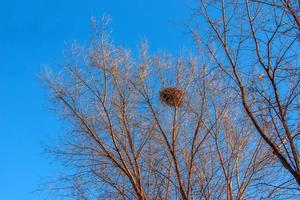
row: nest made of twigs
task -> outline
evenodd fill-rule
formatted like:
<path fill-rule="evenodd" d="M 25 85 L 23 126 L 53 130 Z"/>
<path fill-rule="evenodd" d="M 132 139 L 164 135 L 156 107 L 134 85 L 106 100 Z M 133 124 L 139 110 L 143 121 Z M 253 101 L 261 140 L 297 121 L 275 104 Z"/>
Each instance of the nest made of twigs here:
<path fill-rule="evenodd" d="M 170 106 L 178 107 L 181 106 L 184 101 L 184 92 L 181 90 L 177 88 L 167 87 L 162 89 L 159 94 L 160 100 L 162 102 Z"/>

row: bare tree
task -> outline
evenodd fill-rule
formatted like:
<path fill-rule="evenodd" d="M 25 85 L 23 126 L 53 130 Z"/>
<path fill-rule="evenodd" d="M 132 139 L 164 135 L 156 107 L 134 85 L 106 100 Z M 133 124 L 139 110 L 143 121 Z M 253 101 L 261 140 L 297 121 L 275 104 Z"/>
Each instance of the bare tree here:
<path fill-rule="evenodd" d="M 63 66 L 60 72 L 55 74 L 46 70 L 44 81 L 47 87 L 55 109 L 69 125 L 69 130 L 59 146 L 50 150 L 58 159 L 63 161 L 66 170 L 52 189 L 58 194 L 60 190 L 64 196 L 79 199 L 139 199 L 143 200 L 162 199 L 221 199 L 292 198 L 298 190 L 291 181 L 285 179 L 285 183 L 274 188 L 274 184 L 279 183 L 277 178 L 280 171 L 276 169 L 276 164 L 273 154 L 256 134 L 243 109 L 237 105 L 236 93 L 226 74 L 222 73 L 224 66 L 215 67 L 216 54 L 206 57 L 204 51 L 194 56 L 188 53 L 178 57 L 174 57 L 166 53 L 150 56 L 146 42 L 139 47 L 139 55 L 134 55 L 127 49 L 114 45 L 110 40 L 110 33 L 106 27 L 107 21 L 103 19 L 100 24 L 93 20 L 93 25 L 95 34 L 88 47 L 83 47 L 74 44 L 67 49 Z M 282 127 L 276 123 L 283 123 L 279 115 L 274 116 L 268 124 L 258 125 L 271 143 L 275 145 L 275 155 L 281 155 L 285 158 L 289 151 L 285 154 L 280 150 L 287 147 L 286 141 L 293 144 L 293 142 L 271 133 L 277 129 L 276 133 L 281 134 Z M 258 105 L 260 112 L 277 113 L 278 107 L 274 106 L 267 109 Z M 296 87 L 290 95 L 289 105 L 293 105 L 294 96 L 298 90 Z M 262 105 L 269 102 L 260 98 L 256 103 Z M 180 102 L 175 97 L 172 91 L 178 91 Z M 252 113 L 254 120 L 258 117 L 251 109 L 247 114 Z M 276 138 L 283 140 L 281 148 L 277 142 Z M 261 114 L 259 119 L 262 120 L 268 117 Z M 287 118 L 286 123 L 290 126 L 292 121 Z M 292 129 L 291 138 L 297 138 Z M 288 164 L 292 166 L 292 160 L 287 160 Z M 287 108 L 282 111 L 287 114 Z"/>
<path fill-rule="evenodd" d="M 219 1 L 201 0 L 198 7 L 194 10 L 193 14 L 194 24 L 188 27 L 198 45 L 204 49 L 208 56 L 213 58 L 216 67 L 224 74 L 230 88 L 240 99 L 241 105 L 258 133 L 266 144 L 271 148 L 281 166 L 284 167 L 298 185 L 299 189 L 300 181 L 300 164 L 299 160 L 300 118 L 300 90 L 299 49 L 299 4 L 295 1 L 273 0 L 267 1 L 245 0 L 223 0 Z"/>
<path fill-rule="evenodd" d="M 294 24 L 295 24 L 294 28 L 299 29 L 300 29 L 300 18 L 299 14 L 300 6 L 300 1 L 298 0 L 298 3 L 297 1 L 285 0 L 267 0 L 263 1 L 257 0 L 252 0 L 249 2 L 254 2 L 267 5 L 268 6 L 274 7 L 281 10 L 286 12 L 291 17 Z"/>

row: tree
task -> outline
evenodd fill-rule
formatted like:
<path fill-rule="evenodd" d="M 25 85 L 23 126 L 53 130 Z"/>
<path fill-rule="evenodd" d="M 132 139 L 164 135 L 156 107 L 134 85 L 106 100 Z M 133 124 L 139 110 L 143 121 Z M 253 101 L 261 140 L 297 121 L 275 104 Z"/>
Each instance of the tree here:
<path fill-rule="evenodd" d="M 225 74 L 213 64 L 215 56 L 205 57 L 205 52 L 199 52 L 194 56 L 190 53 L 177 57 L 164 53 L 152 56 L 148 54 L 147 43 L 142 43 L 139 50 L 139 55 L 134 55 L 127 49 L 116 46 L 111 42 L 106 19 L 99 22 L 93 21 L 95 35 L 88 47 L 73 45 L 69 48 L 60 73 L 46 72 L 44 82 L 49 89 L 55 110 L 70 124 L 70 130 L 59 147 L 49 150 L 63 162 L 67 169 L 54 188 L 56 192 L 62 191 L 63 196 L 79 199 L 220 199 L 289 198 L 297 194 L 298 188 L 293 188 L 295 184 L 280 174 L 280 170 L 276 170 L 276 161 L 272 152 L 255 131 L 242 107 L 237 106 L 236 92 Z M 181 103 L 169 103 L 177 101 L 172 91 L 178 91 Z M 286 183 L 278 181 L 280 176 Z M 273 187 L 277 183 L 282 184 Z"/>
<path fill-rule="evenodd" d="M 281 165 L 300 186 L 299 138 L 300 140 L 300 106 L 299 102 L 300 98 L 300 87 L 299 52 L 298 48 L 299 42 L 299 6 L 296 1 L 280 0 L 261 1 L 251 0 L 227 0 L 217 1 L 201 0 L 199 7 L 194 11 L 195 26 L 189 26 L 189 28 L 199 46 L 203 47 L 209 57 L 213 58 L 215 65 L 219 68 L 220 72 L 226 74 L 225 78 L 232 89 L 239 98 L 245 111 L 256 130 L 264 141 L 272 150 L 278 161 Z M 201 20 L 201 27 L 206 27 L 201 29 L 196 23 Z"/>

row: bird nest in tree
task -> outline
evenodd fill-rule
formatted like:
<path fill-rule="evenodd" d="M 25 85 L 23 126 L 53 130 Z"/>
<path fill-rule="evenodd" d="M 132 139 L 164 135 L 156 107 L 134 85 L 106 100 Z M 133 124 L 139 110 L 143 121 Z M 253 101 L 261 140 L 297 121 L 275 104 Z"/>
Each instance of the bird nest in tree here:
<path fill-rule="evenodd" d="M 184 92 L 181 90 L 176 88 L 168 87 L 169 88 L 164 88 L 160 91 L 159 95 L 160 99 L 160 101 L 170 106 L 178 107 L 181 106 L 184 100 Z"/>

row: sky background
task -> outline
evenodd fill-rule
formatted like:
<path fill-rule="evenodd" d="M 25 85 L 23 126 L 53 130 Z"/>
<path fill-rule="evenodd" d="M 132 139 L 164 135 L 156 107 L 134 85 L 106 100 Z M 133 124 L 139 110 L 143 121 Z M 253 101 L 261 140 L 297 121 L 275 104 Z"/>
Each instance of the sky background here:
<path fill-rule="evenodd" d="M 135 49 L 140 41 L 147 38 L 151 51 L 166 50 L 178 53 L 180 49 L 186 44 L 184 30 L 171 22 L 183 19 L 188 15 L 183 0 L 71 0 L 0 0 L 0 109 L 0 200 L 28 200 L 43 199 L 47 193 L 32 193 L 45 178 L 55 175 L 57 166 L 51 163 L 50 157 L 42 152 L 45 144 L 52 144 L 52 140 L 64 133 L 63 124 L 54 113 L 48 111 L 51 105 L 47 99 L 45 90 L 38 79 L 38 75 L 41 71 L 41 66 L 50 65 L 61 62 L 61 55 L 64 46 L 75 39 L 80 43 L 88 40 L 91 35 L 90 20 L 92 16 L 99 17 L 106 13 L 112 17 L 113 40 L 117 43 Z"/>

